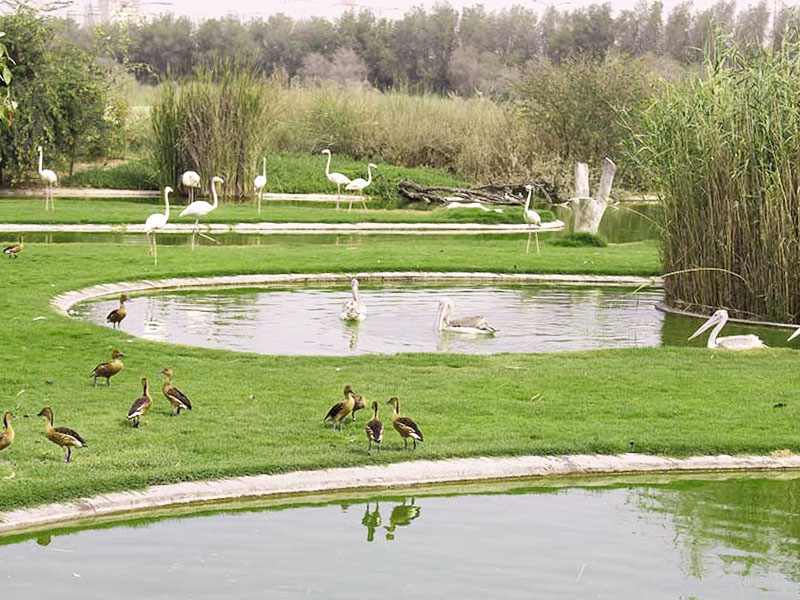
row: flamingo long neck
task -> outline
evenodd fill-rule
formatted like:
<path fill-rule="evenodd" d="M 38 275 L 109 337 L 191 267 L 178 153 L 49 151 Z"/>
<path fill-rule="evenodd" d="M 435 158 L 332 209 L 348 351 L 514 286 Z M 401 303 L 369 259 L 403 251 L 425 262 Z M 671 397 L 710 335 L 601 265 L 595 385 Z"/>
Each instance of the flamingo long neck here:
<path fill-rule="evenodd" d="M 43 171 L 43 151 L 41 147 L 39 148 L 38 169 L 38 173 L 41 175 Z"/>
<path fill-rule="evenodd" d="M 326 176 L 330 176 L 330 170 L 329 172 L 331 161 L 332 156 L 330 152 L 329 153 L 328 151 L 327 156 L 326 171 L 325 169 Z"/>
<path fill-rule="evenodd" d="M 211 183 L 212 203 L 212 209 L 216 209 L 218 205 L 218 197 L 215 185 L 215 181 L 212 179 Z"/>
<path fill-rule="evenodd" d="M 262 162 L 262 174 L 266 179 L 266 157 L 263 157 Z"/>
<path fill-rule="evenodd" d="M 441 331 L 447 324 L 448 320 L 449 312 L 449 304 L 443 304 L 440 308 L 438 317 L 437 322 L 437 330 Z"/>
<path fill-rule="evenodd" d="M 532 190 L 529 189 L 525 203 L 524 210 L 527 212 L 529 210 L 532 197 Z"/>
<path fill-rule="evenodd" d="M 717 348 L 719 345 L 717 341 L 717 337 L 727 322 L 727 318 L 721 318 L 719 322 L 713 329 L 710 334 L 707 343 L 707 348 Z"/>
<path fill-rule="evenodd" d="M 372 178 L 371 167 L 372 169 L 371 165 L 368 165 L 368 174 L 367 185 L 371 184 Z"/>
<path fill-rule="evenodd" d="M 166 189 L 164 193 L 165 209 L 165 217 L 168 221 L 170 213 L 169 197 L 169 193 Z"/>

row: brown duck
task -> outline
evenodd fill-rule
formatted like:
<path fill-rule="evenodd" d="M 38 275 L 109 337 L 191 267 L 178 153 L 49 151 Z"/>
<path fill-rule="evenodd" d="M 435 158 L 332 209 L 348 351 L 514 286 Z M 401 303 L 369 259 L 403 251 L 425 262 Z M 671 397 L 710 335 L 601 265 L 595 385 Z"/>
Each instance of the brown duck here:
<path fill-rule="evenodd" d="M 71 461 L 72 448 L 80 448 L 89 446 L 85 440 L 75 431 L 65 427 L 53 427 L 54 415 L 51 407 L 45 407 L 37 415 L 46 418 L 46 436 L 48 440 L 65 449 L 65 462 L 68 463 Z"/>
<path fill-rule="evenodd" d="M 19 254 L 24 250 L 24 243 L 21 237 L 19 242 L 8 246 L 3 248 L 3 254 L 11 258 L 16 259 Z"/>
<path fill-rule="evenodd" d="M 111 354 L 112 360 L 98 365 L 94 369 L 89 375 L 94 378 L 94 384 L 96 387 L 98 378 L 106 378 L 107 386 L 110 386 L 110 378 L 114 376 L 123 370 L 124 365 L 121 359 L 125 355 L 117 349 L 113 349 Z"/>
<path fill-rule="evenodd" d="M 325 416 L 323 421 L 332 423 L 333 429 L 341 429 L 342 422 L 352 413 L 356 403 L 356 397 L 350 385 L 346 385 L 344 389 L 344 400 L 333 405 Z"/>
<path fill-rule="evenodd" d="M 175 416 L 179 415 L 181 410 L 192 410 L 192 405 L 190 399 L 179 389 L 172 385 L 173 370 L 170 368 L 166 368 L 161 371 L 164 377 L 164 382 L 162 387 L 162 391 L 164 395 L 170 403 L 173 410 L 172 414 Z"/>
<path fill-rule="evenodd" d="M 400 434 L 404 441 L 404 448 L 407 448 L 408 439 L 412 439 L 413 443 L 413 447 L 415 450 L 418 442 L 423 442 L 423 434 L 415 422 L 408 417 L 400 416 L 399 412 L 400 402 L 397 397 L 392 397 L 388 402 L 393 408 L 392 422 L 395 430 Z"/>
<path fill-rule="evenodd" d="M 111 323 L 113 328 L 118 328 L 122 321 L 126 317 L 127 311 L 126 313 L 125 303 L 128 299 L 127 294 L 121 294 L 119 300 L 120 306 L 113 310 L 107 315 L 106 320 L 107 322 Z"/>
<path fill-rule="evenodd" d="M 372 445 L 375 444 L 379 452 L 380 451 L 382 440 L 384 427 L 378 416 L 379 407 L 377 402 L 373 400 L 372 404 L 373 416 L 371 420 L 366 423 L 365 430 L 369 442 L 368 449 L 368 453 L 371 452 Z"/>
<path fill-rule="evenodd" d="M 141 378 L 143 389 L 142 396 L 135 400 L 128 413 L 127 418 L 131 423 L 134 428 L 138 428 L 139 426 L 141 416 L 142 417 L 148 412 L 152 405 L 152 399 L 149 394 L 149 385 L 146 378 Z"/>
<path fill-rule="evenodd" d="M 1 451 L 9 447 L 13 444 L 15 437 L 15 433 L 11 423 L 13 416 L 11 412 L 5 412 L 3 416 L 3 430 L 0 434 L 0 451 Z"/>
<path fill-rule="evenodd" d="M 354 400 L 354 404 L 353 409 L 351 413 L 353 422 L 356 418 L 356 412 L 360 410 L 365 408 L 366 404 L 364 399 L 362 395 L 353 392 Z"/>

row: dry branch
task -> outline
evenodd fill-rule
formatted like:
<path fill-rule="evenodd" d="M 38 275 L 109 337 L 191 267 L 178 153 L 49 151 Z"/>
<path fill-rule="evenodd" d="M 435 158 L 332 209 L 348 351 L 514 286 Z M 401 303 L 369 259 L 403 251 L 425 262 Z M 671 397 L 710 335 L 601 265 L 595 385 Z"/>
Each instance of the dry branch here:
<path fill-rule="evenodd" d="M 413 202 L 437 203 L 446 204 L 453 202 L 478 202 L 490 205 L 518 205 L 523 203 L 527 194 L 525 185 L 533 185 L 535 195 L 543 200 L 554 203 L 562 201 L 557 187 L 553 183 L 543 180 L 513 184 L 491 184 L 475 188 L 431 187 L 425 187 L 409 180 L 403 180 L 398 185 L 398 190 L 401 196 Z"/>

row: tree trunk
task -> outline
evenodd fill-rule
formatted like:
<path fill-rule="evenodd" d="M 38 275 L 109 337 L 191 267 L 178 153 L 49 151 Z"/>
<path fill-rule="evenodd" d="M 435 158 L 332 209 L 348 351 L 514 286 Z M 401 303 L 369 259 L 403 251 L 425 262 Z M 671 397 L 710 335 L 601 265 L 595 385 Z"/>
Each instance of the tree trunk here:
<path fill-rule="evenodd" d="M 574 231 L 580 233 L 590 233 L 596 235 L 608 204 L 608 200 L 610 195 L 616 170 L 615 164 L 610 159 L 604 158 L 601 179 L 594 198 L 589 195 L 589 173 L 587 163 L 577 163 L 575 171 L 576 185 L 575 196 L 570 200 L 574 216 Z"/>

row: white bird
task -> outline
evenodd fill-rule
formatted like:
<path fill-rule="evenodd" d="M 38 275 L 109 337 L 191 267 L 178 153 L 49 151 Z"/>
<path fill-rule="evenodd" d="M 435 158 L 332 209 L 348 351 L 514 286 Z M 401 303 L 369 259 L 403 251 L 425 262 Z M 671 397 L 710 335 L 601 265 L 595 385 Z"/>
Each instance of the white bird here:
<path fill-rule="evenodd" d="M 328 180 L 337 186 L 337 193 L 336 208 L 339 209 L 339 203 L 341 192 L 341 186 L 350 184 L 351 180 L 343 174 L 336 172 L 330 173 L 330 167 L 332 155 L 330 149 L 323 149 L 322 154 L 328 155 L 325 173 Z"/>
<path fill-rule="evenodd" d="M 181 184 L 184 189 L 188 189 L 189 193 L 189 203 L 193 202 L 194 193 L 194 189 L 200 187 L 201 181 L 200 175 L 194 171 L 190 170 L 185 172 L 181 175 Z"/>
<path fill-rule="evenodd" d="M 538 212 L 530 208 L 533 186 L 527 184 L 525 188 L 528 192 L 523 211 L 523 218 L 528 226 L 537 228 L 541 227 L 542 220 Z M 537 255 L 540 251 L 539 241 L 538 236 L 538 231 L 534 231 L 536 240 Z M 526 254 L 529 253 L 531 234 L 530 229 L 526 249 Z"/>
<path fill-rule="evenodd" d="M 255 192 L 257 196 L 257 200 L 258 214 L 261 214 L 261 205 L 263 197 L 263 190 L 267 183 L 266 164 L 266 157 L 263 157 L 262 168 L 262 174 L 255 177 L 254 182 L 254 186 Z"/>
<path fill-rule="evenodd" d="M 215 183 L 225 183 L 221 177 L 215 176 L 211 180 L 211 193 L 213 201 L 211 204 L 202 200 L 194 201 L 185 208 L 180 214 L 181 217 L 187 216 L 191 217 L 195 217 L 195 221 L 192 239 L 192 248 L 194 248 L 194 243 L 195 235 L 199 229 L 199 218 L 206 216 L 218 207 L 218 198 Z"/>
<path fill-rule="evenodd" d="M 363 193 L 363 190 L 371 184 L 372 180 L 372 176 L 371 169 L 373 168 L 377 169 L 377 165 L 370 163 L 368 165 L 368 179 L 358 178 L 347 184 L 345 189 L 348 191 L 352 191 L 359 192 L 359 194 Z M 361 202 L 363 207 L 366 209 L 366 205 L 362 196 Z M 352 209 L 352 200 L 351 198 L 348 211 Z"/>
<path fill-rule="evenodd" d="M 800 328 L 798 328 L 788 339 L 787 341 L 791 341 L 797 337 L 800 336 Z"/>
<path fill-rule="evenodd" d="M 718 348 L 730 350 L 740 350 L 759 349 L 767 347 L 761 339 L 755 335 L 742 335 L 722 337 L 718 337 L 718 335 L 729 319 L 728 311 L 721 309 L 715 312 L 688 340 L 692 340 L 713 326 L 714 328 L 710 334 L 707 343 L 707 347 L 713 349 Z"/>
<path fill-rule="evenodd" d="M 361 300 L 359 294 L 359 281 L 354 277 L 351 281 L 352 298 L 346 302 L 340 315 L 340 319 L 347 321 L 358 321 L 363 320 L 366 316 L 366 306 Z"/>
<path fill-rule="evenodd" d="M 45 209 L 54 211 L 53 186 L 57 185 L 58 179 L 56 174 L 53 170 L 47 169 L 43 169 L 43 150 L 42 146 L 38 146 L 38 173 L 42 182 L 45 184 Z"/>
<path fill-rule="evenodd" d="M 156 234 L 157 230 L 163 227 L 168 223 L 170 210 L 169 201 L 169 194 L 173 192 L 172 187 L 166 186 L 164 189 L 164 195 L 165 209 L 164 213 L 154 213 L 148 216 L 145 223 L 144 230 L 149 242 L 149 252 L 154 258 L 154 264 L 157 265 L 157 245 Z"/>
<path fill-rule="evenodd" d="M 448 332 L 470 334 L 482 334 L 493 335 L 497 330 L 489 325 L 485 317 L 479 316 L 466 317 L 459 319 L 451 319 L 450 315 L 454 307 L 454 303 L 448 299 L 444 299 L 439 302 L 439 307 L 436 322 L 436 330 L 439 332 L 447 331 Z"/>

